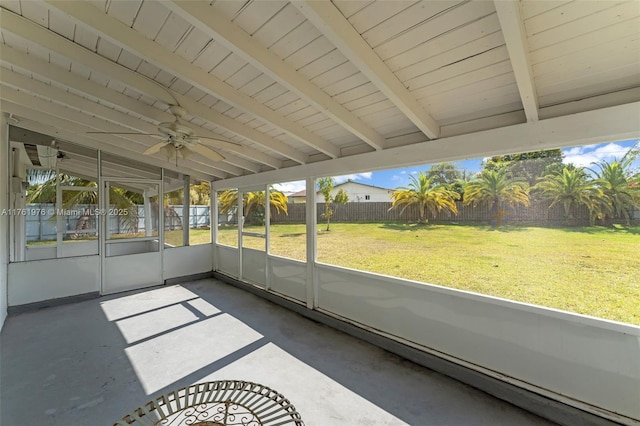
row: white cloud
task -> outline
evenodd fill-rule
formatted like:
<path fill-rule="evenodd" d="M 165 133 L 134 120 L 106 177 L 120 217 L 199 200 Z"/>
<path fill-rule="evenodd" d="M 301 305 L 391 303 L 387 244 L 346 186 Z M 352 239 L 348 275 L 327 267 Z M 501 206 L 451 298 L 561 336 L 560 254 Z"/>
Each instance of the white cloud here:
<path fill-rule="evenodd" d="M 370 180 L 372 177 L 372 172 L 367 172 L 365 173 L 350 174 L 348 175 L 338 176 L 334 177 L 336 184 L 340 184 L 346 182 L 350 180 L 355 181 L 357 180 L 368 179 Z"/>
<path fill-rule="evenodd" d="M 567 150 L 564 150 L 565 157 L 572 156 L 580 155 L 585 149 L 585 147 L 574 147 Z"/>
<path fill-rule="evenodd" d="M 290 182 L 275 184 L 272 186 L 276 189 L 286 194 L 289 194 L 301 191 L 305 189 L 306 185 L 305 181 L 293 181 L 295 182 Z"/>
<path fill-rule="evenodd" d="M 625 147 L 615 143 L 611 143 L 604 145 L 595 145 L 576 147 L 565 150 L 563 150 L 564 156 L 563 163 L 571 163 L 579 167 L 588 167 L 595 163 L 603 160 L 608 161 L 612 161 L 615 159 L 620 159 L 629 151 L 630 147 Z M 592 148 L 597 147 L 596 150 Z"/>

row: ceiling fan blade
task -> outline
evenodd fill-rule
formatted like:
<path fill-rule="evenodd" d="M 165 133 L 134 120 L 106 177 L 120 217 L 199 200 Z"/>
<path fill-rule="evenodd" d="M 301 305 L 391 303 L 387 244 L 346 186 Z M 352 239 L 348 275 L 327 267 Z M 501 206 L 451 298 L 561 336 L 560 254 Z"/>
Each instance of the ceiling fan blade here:
<path fill-rule="evenodd" d="M 189 149 L 213 161 L 221 161 L 225 159 L 222 155 L 202 145 L 197 144 L 189 145 Z"/>
<path fill-rule="evenodd" d="M 169 160 L 175 156 L 177 157 L 177 149 L 174 145 L 170 143 L 166 143 L 163 147 L 161 147 L 159 151 L 161 151 L 167 159 L 168 160 Z"/>
<path fill-rule="evenodd" d="M 157 134 L 144 133 L 136 132 L 107 132 L 91 131 L 85 133 L 90 134 L 101 134 L 122 135 L 142 135 L 157 136 Z"/>
<path fill-rule="evenodd" d="M 153 145 L 143 152 L 143 155 L 150 155 L 158 153 L 166 144 L 166 140 Z"/>
<path fill-rule="evenodd" d="M 184 160 L 188 160 L 191 156 L 193 152 L 192 151 L 191 149 L 187 148 L 187 146 L 182 146 L 177 152 L 181 155 Z"/>

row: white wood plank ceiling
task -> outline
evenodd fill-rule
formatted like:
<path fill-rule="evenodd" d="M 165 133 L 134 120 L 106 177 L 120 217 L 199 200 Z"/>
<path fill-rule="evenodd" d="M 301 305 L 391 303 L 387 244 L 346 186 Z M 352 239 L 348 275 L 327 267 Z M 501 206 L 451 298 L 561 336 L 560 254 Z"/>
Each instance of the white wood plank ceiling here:
<path fill-rule="evenodd" d="M 372 1 L 344 0 L 322 1 L 221 0 L 212 2 L 136 0 L 48 1 L 0 0 L 1 111 L 13 114 L 14 125 L 212 180 L 227 179 L 301 165 L 346 158 L 373 151 L 393 152 L 397 147 L 553 118 L 640 101 L 640 1 L 617 1 Z M 162 154 L 143 155 L 144 151 L 162 138 L 135 134 L 119 135 L 88 133 L 97 131 L 158 134 L 158 123 L 174 121 L 168 106 L 178 103 L 188 111 L 184 119 L 197 136 L 216 139 L 206 144 L 225 157 L 217 162 L 196 153 L 187 160 L 167 161 Z"/>

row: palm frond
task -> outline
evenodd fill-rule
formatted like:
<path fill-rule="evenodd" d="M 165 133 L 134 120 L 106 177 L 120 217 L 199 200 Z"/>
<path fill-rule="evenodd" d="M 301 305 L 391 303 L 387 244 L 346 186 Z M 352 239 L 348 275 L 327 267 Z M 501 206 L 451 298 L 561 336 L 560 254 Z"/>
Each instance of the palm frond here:
<path fill-rule="evenodd" d="M 418 222 L 426 223 L 429 217 L 434 218 L 442 211 L 446 211 L 456 215 L 458 212 L 455 201 L 461 197 L 457 192 L 450 190 L 444 185 L 434 185 L 435 176 L 428 177 L 426 173 L 419 172 L 417 176 L 411 175 L 409 184 L 405 187 L 399 187 L 391 194 L 392 204 L 390 210 L 401 206 L 400 215 L 402 215 L 409 206 L 417 204 L 419 212 Z"/>

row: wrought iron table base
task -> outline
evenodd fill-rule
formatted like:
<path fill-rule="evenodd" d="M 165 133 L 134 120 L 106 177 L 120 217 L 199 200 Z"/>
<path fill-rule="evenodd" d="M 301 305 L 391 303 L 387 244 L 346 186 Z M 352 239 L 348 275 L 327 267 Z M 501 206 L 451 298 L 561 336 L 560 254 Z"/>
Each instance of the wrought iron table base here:
<path fill-rule="evenodd" d="M 181 388 L 161 396 L 137 408 L 113 426 L 135 425 L 148 426 L 164 425 L 219 426 L 277 426 L 290 424 L 298 426 L 304 426 L 301 416 L 287 398 L 273 389 L 252 382 L 227 380 L 201 383 Z"/>

